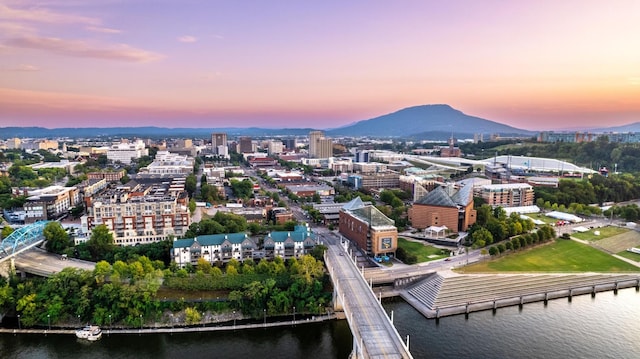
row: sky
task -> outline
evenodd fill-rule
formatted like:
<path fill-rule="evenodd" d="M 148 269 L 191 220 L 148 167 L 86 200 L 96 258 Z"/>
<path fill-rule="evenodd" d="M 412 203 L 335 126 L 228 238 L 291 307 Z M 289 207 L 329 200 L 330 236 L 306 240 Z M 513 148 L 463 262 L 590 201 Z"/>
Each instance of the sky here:
<path fill-rule="evenodd" d="M 529 130 L 552 130 L 620 125 L 640 121 L 640 1 L 636 0 L 482 0 L 321 1 L 237 0 L 0 0 L 0 126 L 85 127 L 147 126 L 172 127 L 308 127 L 326 129 L 376 117 L 411 106 L 427 104 L 447 104 L 467 114 Z"/>

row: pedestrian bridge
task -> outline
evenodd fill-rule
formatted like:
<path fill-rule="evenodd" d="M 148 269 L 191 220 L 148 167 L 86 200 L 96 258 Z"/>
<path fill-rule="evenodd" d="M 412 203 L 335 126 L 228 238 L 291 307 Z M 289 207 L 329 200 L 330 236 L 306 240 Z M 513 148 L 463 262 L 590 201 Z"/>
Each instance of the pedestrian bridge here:
<path fill-rule="evenodd" d="M 12 268 L 23 273 L 28 273 L 39 276 L 49 277 L 59 272 L 65 268 L 72 267 L 92 271 L 95 267 L 95 263 L 74 259 L 68 259 L 57 254 L 49 253 L 44 250 L 36 247 L 45 240 L 43 233 L 45 227 L 49 221 L 40 221 L 22 227 L 16 230 L 9 236 L 0 242 L 0 265 L 4 262 L 11 261 L 11 263 L 3 264 L 0 268 L 0 272 L 9 270 Z"/>
<path fill-rule="evenodd" d="M 37 221 L 37 222 L 18 228 L 7 237 L 0 242 L 0 263 L 5 261 L 15 256 L 20 253 L 29 249 L 43 242 L 44 240 L 43 231 L 46 225 L 50 221 Z"/>
<path fill-rule="evenodd" d="M 337 245 L 329 245 L 325 255 L 325 261 L 334 285 L 334 306 L 344 311 L 345 315 L 353 336 L 353 358 L 412 358 L 408 346 L 408 336 L 406 345 L 402 339 L 378 299 L 349 255 L 345 255 L 342 248 Z"/>

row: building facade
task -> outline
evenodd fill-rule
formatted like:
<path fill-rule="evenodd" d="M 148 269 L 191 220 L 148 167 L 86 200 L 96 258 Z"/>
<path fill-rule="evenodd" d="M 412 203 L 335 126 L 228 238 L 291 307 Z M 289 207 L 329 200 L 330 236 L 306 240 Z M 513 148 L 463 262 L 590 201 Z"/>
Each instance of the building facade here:
<path fill-rule="evenodd" d="M 409 219 L 413 227 L 419 229 L 425 229 L 429 227 L 445 227 L 455 233 L 467 231 L 476 221 L 476 212 L 473 208 L 473 194 L 471 186 L 465 186 L 457 190 L 453 188 L 445 188 L 441 186 L 436 188 L 414 203 L 412 207 L 408 210 Z"/>
<path fill-rule="evenodd" d="M 115 245 L 133 245 L 157 242 L 172 237 L 182 237 L 186 232 L 191 222 L 191 217 L 188 207 L 188 198 L 183 181 L 177 184 L 164 182 L 152 184 L 141 184 L 133 183 L 108 190 L 100 195 L 94 197 L 92 203 L 87 209 L 87 214 L 82 217 L 82 225 L 84 233 L 90 233 L 96 226 L 104 224 L 113 235 Z"/>
<path fill-rule="evenodd" d="M 372 205 L 365 205 L 358 196 L 357 198 L 344 205 L 339 214 L 339 232 L 371 256 L 377 257 L 384 256 L 395 256 L 397 248 L 397 229 L 394 224 L 393 220 L 390 219 Z"/>
<path fill-rule="evenodd" d="M 182 268 L 188 264 L 197 265 L 199 258 L 204 258 L 208 263 L 215 264 L 220 262 L 225 263 L 233 259 L 241 262 L 247 260 L 272 259 L 279 257 L 284 259 L 299 258 L 306 254 L 310 254 L 318 243 L 317 235 L 307 226 L 302 225 L 295 227 L 294 231 L 278 231 L 269 233 L 264 239 L 263 246 L 259 247 L 256 240 L 243 233 L 222 234 L 199 236 L 195 238 L 174 240 L 172 251 L 172 260 Z"/>
<path fill-rule="evenodd" d="M 127 142 L 111 145 L 106 152 L 108 160 L 115 162 L 119 162 L 123 164 L 131 164 L 132 159 L 137 159 L 143 156 L 148 156 L 148 149 L 146 149 L 145 144 L 142 140 L 137 140 L 133 143 L 127 143 Z"/>
<path fill-rule="evenodd" d="M 488 204 L 494 207 L 517 207 L 530 206 L 534 204 L 534 191 L 532 185 L 525 183 L 512 183 L 508 184 L 499 184 L 485 185 L 481 187 L 481 196 L 485 201 Z"/>

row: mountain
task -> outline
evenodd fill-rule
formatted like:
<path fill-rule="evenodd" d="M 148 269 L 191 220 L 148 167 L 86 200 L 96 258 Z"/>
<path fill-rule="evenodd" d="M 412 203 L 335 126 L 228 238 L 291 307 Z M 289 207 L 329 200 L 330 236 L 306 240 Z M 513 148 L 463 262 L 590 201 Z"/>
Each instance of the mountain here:
<path fill-rule="evenodd" d="M 474 133 L 491 134 L 499 134 L 503 136 L 533 136 L 535 132 L 527 131 L 477 117 L 467 115 L 447 105 L 439 104 L 437 105 L 426 105 L 410 107 L 388 114 L 371 119 L 357 122 L 353 125 L 327 131 L 328 136 L 359 136 L 396 137 L 428 139 L 446 139 L 453 135 L 458 138 L 472 138 Z"/>
<path fill-rule="evenodd" d="M 276 129 L 269 129 L 252 127 L 248 128 L 173 128 L 151 127 L 121 127 L 99 128 L 57 128 L 51 129 L 40 127 L 6 127 L 0 129 L 0 138 L 6 139 L 15 137 L 20 138 L 90 138 L 101 137 L 106 138 L 129 137 L 134 136 L 146 138 L 178 138 L 182 137 L 193 138 L 210 138 L 212 132 L 224 132 L 231 136 L 276 136 L 280 135 L 291 136 L 307 136 L 312 129 L 308 128 Z"/>
<path fill-rule="evenodd" d="M 480 133 L 486 136 L 490 134 L 499 134 L 503 136 L 532 136 L 538 133 L 509 126 L 477 117 L 467 115 L 447 105 L 423 105 L 403 109 L 393 113 L 335 128 L 324 130 L 328 136 L 346 136 L 397 137 L 418 140 L 446 140 L 452 135 L 457 138 L 473 138 L 474 134 Z M 311 130 L 310 128 L 294 128 L 278 129 L 253 127 L 249 128 L 182 128 L 136 127 L 86 128 L 58 128 L 50 129 L 39 127 L 0 127 L 0 138 L 82 138 L 93 138 L 97 137 L 110 138 L 126 137 L 159 138 L 210 138 L 211 132 L 224 132 L 231 136 L 271 137 L 280 135 L 285 136 L 307 136 Z"/>
<path fill-rule="evenodd" d="M 600 128 L 591 129 L 585 130 L 588 132 L 598 133 L 609 132 L 616 132 L 620 133 L 631 132 L 640 132 L 640 122 L 634 122 L 636 123 L 632 123 L 620 126 Z"/>

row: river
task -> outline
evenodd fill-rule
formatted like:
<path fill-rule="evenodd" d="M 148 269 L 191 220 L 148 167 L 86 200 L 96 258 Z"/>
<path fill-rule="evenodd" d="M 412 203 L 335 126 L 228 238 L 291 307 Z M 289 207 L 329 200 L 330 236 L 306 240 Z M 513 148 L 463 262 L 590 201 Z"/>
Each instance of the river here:
<path fill-rule="evenodd" d="M 402 337 L 410 336 L 410 350 L 415 358 L 623 358 L 640 358 L 640 294 L 632 288 L 619 291 L 616 296 L 613 292 L 598 293 L 595 299 L 588 295 L 574 297 L 570 303 L 567 299 L 550 300 L 546 306 L 542 303 L 525 304 L 521 311 L 518 307 L 501 308 L 495 313 L 488 311 L 471 313 L 467 319 L 464 315 L 442 318 L 438 322 L 424 318 L 410 306 L 401 300 L 385 303 L 385 309 L 394 313 L 394 321 Z M 82 342 L 72 336 L 52 335 L 0 335 L 0 358 L 79 358 L 102 359 L 131 358 L 300 358 L 308 359 L 323 358 L 347 358 L 351 350 L 352 338 L 345 320 L 296 326 L 238 331 L 156 335 L 104 335 L 100 341 L 93 343 Z"/>

